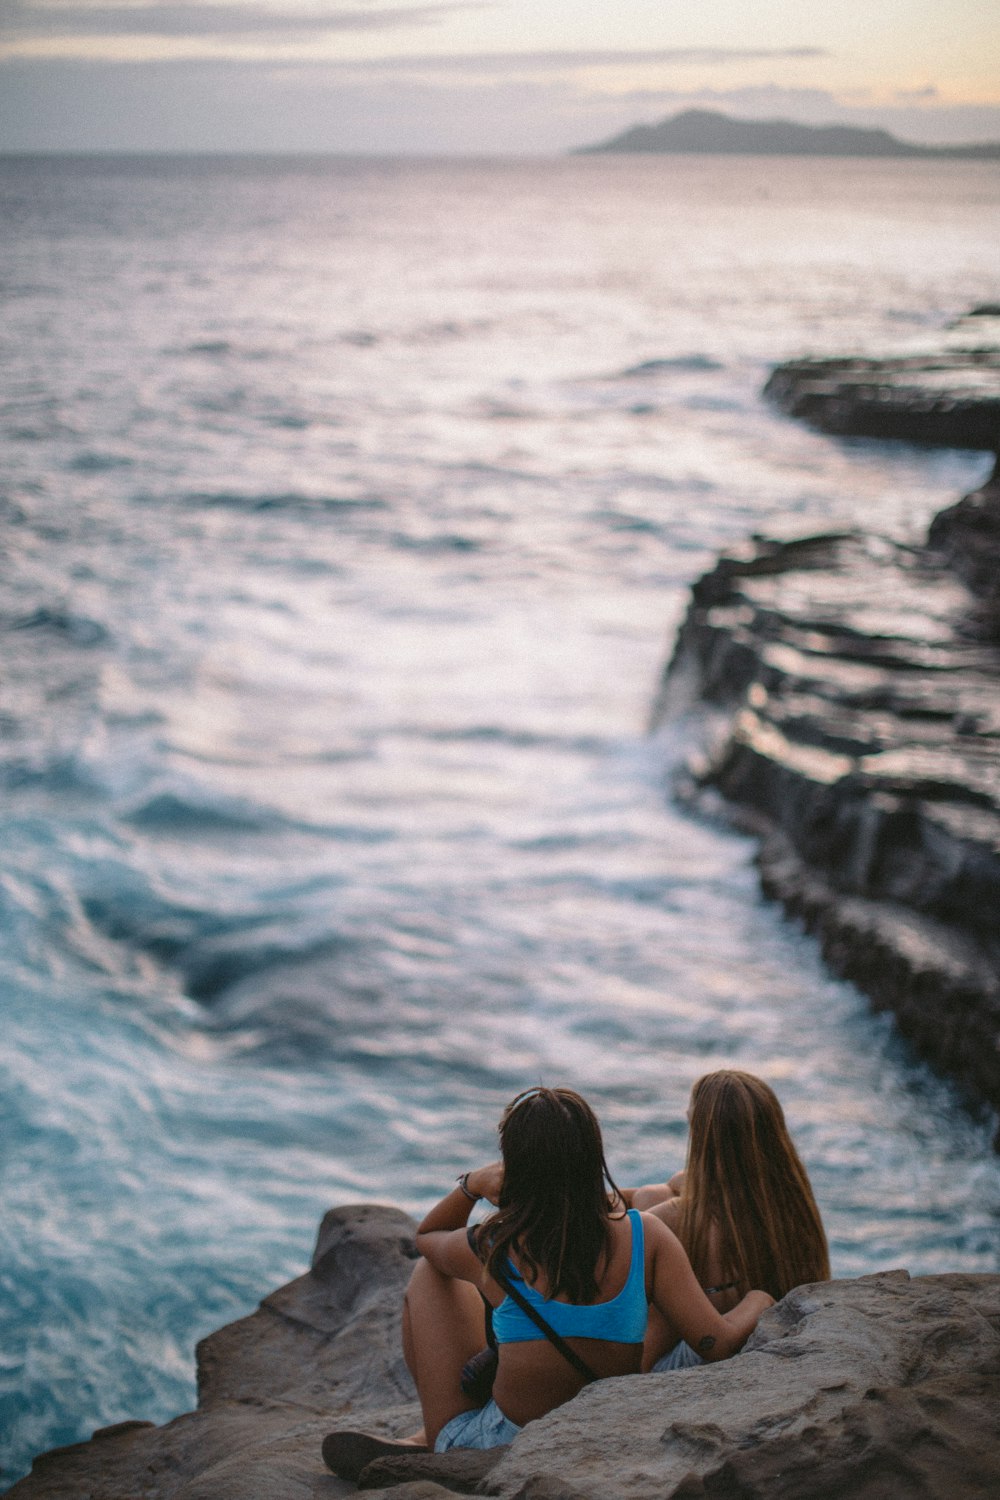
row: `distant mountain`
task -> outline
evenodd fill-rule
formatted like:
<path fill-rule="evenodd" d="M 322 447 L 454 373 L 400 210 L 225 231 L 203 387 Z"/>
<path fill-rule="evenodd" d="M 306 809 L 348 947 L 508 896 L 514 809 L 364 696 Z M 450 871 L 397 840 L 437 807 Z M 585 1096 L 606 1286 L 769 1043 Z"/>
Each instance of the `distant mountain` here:
<path fill-rule="evenodd" d="M 580 148 L 573 154 L 620 153 L 689 153 L 931 158 L 1000 159 L 1000 142 L 961 146 L 936 147 L 917 145 L 899 140 L 885 130 L 836 125 L 815 127 L 780 119 L 759 121 L 736 119 L 712 111 L 689 110 L 653 125 L 637 125 L 605 142 Z"/>

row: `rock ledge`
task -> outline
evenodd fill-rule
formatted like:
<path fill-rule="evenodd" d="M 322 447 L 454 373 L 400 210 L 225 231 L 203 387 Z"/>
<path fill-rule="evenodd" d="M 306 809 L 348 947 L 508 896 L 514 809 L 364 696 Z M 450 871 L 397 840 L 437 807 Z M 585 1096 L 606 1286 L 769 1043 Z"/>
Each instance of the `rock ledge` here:
<path fill-rule="evenodd" d="M 798 1288 L 767 1314 L 744 1352 L 733 1361 L 669 1375 L 628 1377 L 599 1383 L 524 1431 L 506 1450 L 384 1460 L 362 1472 L 360 1488 L 401 1500 L 446 1500 L 449 1495 L 476 1493 L 512 1500 L 687 1500 L 705 1496 L 754 1500 L 990 1500 L 1000 1481 L 1000 1276 L 947 1275 L 917 1278 L 898 1272 Z M 83 1443 L 40 1456 L 31 1473 L 8 1492 L 16 1500 L 332 1500 L 355 1490 L 323 1469 L 321 1438 L 338 1423 L 400 1434 L 416 1425 L 419 1410 L 398 1350 L 401 1295 L 414 1257 L 411 1220 L 392 1208 L 366 1206 L 334 1209 L 324 1218 L 310 1272 L 266 1298 L 256 1313 L 211 1335 L 199 1348 L 199 1408 L 160 1428 L 140 1422 L 118 1424 Z"/>
<path fill-rule="evenodd" d="M 720 711 L 703 753 L 691 760 L 677 779 L 681 795 L 697 801 L 712 787 L 739 810 L 741 823 L 762 838 L 758 861 L 764 890 L 817 933 L 829 964 L 897 1015 L 900 1027 L 929 1061 L 995 1109 L 1000 1104 L 1000 644 L 982 637 L 981 601 L 931 550 L 852 532 L 781 543 L 756 540 L 727 555 L 697 583 L 657 700 L 657 720 L 703 704 Z"/>

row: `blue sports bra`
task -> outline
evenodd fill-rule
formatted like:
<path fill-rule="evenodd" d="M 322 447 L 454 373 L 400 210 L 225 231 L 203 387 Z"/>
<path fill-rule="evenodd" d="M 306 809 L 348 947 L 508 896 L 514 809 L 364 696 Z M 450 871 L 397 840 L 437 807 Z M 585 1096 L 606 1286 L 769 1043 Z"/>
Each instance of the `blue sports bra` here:
<path fill-rule="evenodd" d="M 507 1273 L 527 1301 L 535 1306 L 553 1329 L 563 1337 L 581 1337 L 628 1344 L 641 1343 L 645 1335 L 648 1311 L 645 1288 L 644 1238 L 641 1214 L 635 1210 L 628 1210 L 632 1233 L 631 1259 L 627 1279 L 620 1293 L 609 1301 L 589 1305 L 573 1304 L 545 1298 L 523 1280 L 508 1260 Z M 498 1344 L 537 1340 L 543 1336 L 538 1328 L 508 1295 L 492 1314 L 493 1333 Z"/>

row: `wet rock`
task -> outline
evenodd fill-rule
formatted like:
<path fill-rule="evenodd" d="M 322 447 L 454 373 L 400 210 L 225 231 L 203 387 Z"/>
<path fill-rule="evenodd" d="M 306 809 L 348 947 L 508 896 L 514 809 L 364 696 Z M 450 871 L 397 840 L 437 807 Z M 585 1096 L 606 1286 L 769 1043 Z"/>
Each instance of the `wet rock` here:
<path fill-rule="evenodd" d="M 806 359 L 781 365 L 771 375 L 764 393 L 784 410 L 831 434 L 900 439 L 922 444 L 998 452 L 1000 448 L 1000 352 L 991 349 L 881 358 Z"/>
<path fill-rule="evenodd" d="M 702 703 L 717 710 L 704 746 L 678 779 L 680 793 L 696 801 L 718 791 L 762 840 L 759 861 L 763 888 L 818 934 L 829 963 L 895 1012 L 901 1028 L 929 1061 L 996 1108 L 1000 1106 L 1000 657 L 1000 644 L 982 636 L 979 599 L 955 572 L 942 566 L 939 552 L 853 532 L 807 537 L 787 544 L 757 540 L 731 552 L 697 583 L 655 708 L 658 719 Z"/>
<path fill-rule="evenodd" d="M 901 439 L 923 444 L 1000 452 L 1000 312 L 993 304 L 982 304 L 937 333 L 930 348 L 907 350 L 879 357 L 809 358 L 777 365 L 765 387 L 765 395 L 790 414 L 832 434 Z"/>
<path fill-rule="evenodd" d="M 763 887 L 818 934 L 829 963 L 889 1009 L 924 1056 L 996 1109 L 1000 1102 L 1000 465 L 986 485 L 937 516 L 922 548 L 856 532 L 807 538 L 792 544 L 757 540 L 722 560 L 698 584 L 661 692 L 660 713 L 701 699 L 728 712 L 685 784 L 688 796 L 716 787 L 762 838 L 759 862 Z M 765 390 L 785 410 L 831 432 L 1000 451 L 1000 313 L 983 303 L 937 336 L 935 349 L 871 358 L 797 361 L 777 367 Z"/>
<path fill-rule="evenodd" d="M 974 614 L 985 636 L 1000 640 L 1000 461 L 993 474 L 986 484 L 936 516 L 929 530 L 928 543 L 941 557 L 944 564 L 954 569 L 981 602 Z"/>

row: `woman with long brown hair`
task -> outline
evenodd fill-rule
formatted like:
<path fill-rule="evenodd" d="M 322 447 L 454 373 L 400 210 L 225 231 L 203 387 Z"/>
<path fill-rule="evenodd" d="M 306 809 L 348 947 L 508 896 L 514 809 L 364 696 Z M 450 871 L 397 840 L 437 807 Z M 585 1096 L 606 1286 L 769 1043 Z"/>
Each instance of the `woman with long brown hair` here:
<path fill-rule="evenodd" d="M 692 1089 L 688 1113 L 689 1135 L 686 1169 L 666 1183 L 653 1184 L 622 1194 L 629 1205 L 650 1212 L 674 1231 L 686 1251 L 700 1285 L 720 1311 L 733 1307 L 751 1286 L 765 1289 L 777 1301 L 797 1285 L 830 1279 L 827 1238 L 807 1174 L 789 1134 L 780 1103 L 771 1088 L 758 1077 L 736 1070 L 721 1070 L 702 1077 Z M 647 1332 L 643 1368 L 676 1368 L 700 1362 L 700 1356 L 671 1321 L 653 1313 Z"/>
<path fill-rule="evenodd" d="M 724 1359 L 739 1350 L 773 1299 L 766 1291 L 751 1289 L 722 1314 L 705 1296 L 675 1235 L 657 1217 L 626 1207 L 608 1174 L 598 1121 L 582 1097 L 568 1088 L 535 1088 L 518 1095 L 506 1109 L 499 1127 L 501 1161 L 467 1172 L 421 1222 L 415 1239 L 420 1255 L 407 1291 L 403 1314 L 403 1352 L 420 1397 L 425 1430 L 416 1441 L 442 1452 L 454 1447 L 490 1448 L 512 1441 L 523 1426 L 572 1398 L 588 1380 L 639 1372 L 649 1304 L 708 1360 Z M 356 1432 L 337 1432 L 323 1442 L 324 1460 L 342 1477 L 355 1479 L 365 1463 L 382 1454 L 413 1448 L 413 1440 L 399 1444 Z M 476 1397 L 462 1371 L 484 1344 L 484 1301 L 491 1309 L 497 1356 L 492 1393 Z M 472 1208 L 483 1198 L 496 1205 L 495 1212 L 473 1230 L 467 1227 Z"/>

